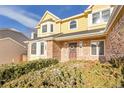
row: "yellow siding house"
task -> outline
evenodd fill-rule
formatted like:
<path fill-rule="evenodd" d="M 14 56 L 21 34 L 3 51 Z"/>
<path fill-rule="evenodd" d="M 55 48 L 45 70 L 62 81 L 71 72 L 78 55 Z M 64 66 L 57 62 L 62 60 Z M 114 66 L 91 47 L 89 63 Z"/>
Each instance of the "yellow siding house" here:
<path fill-rule="evenodd" d="M 107 35 L 105 32 L 108 21 L 110 18 L 113 10 L 115 6 L 111 5 L 92 5 L 88 7 L 83 13 L 79 14 L 63 19 L 61 19 L 54 14 L 48 11 L 46 11 L 39 22 L 35 28 L 38 30 L 34 33 L 32 33 L 32 36 L 30 41 L 28 41 L 28 60 L 32 60 L 42 58 L 55 58 L 63 62 L 70 60 L 96 60 L 105 61 L 107 53 L 106 52 L 106 39 Z"/>

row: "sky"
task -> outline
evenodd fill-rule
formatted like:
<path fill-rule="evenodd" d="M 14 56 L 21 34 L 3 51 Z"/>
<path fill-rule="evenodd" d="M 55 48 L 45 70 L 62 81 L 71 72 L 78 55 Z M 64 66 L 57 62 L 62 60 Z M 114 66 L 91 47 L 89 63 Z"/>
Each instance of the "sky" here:
<path fill-rule="evenodd" d="M 0 9 L 0 29 L 3 28 L 13 28 L 23 33 L 27 36 L 30 37 L 30 35 L 34 28 L 40 20 L 45 12 L 46 10 L 47 12 L 47 10 L 51 12 L 57 16 L 61 19 L 62 19 L 78 14 L 82 13 L 88 6 L 89 5 L 18 5 L 2 6 L 1 4 Z"/>

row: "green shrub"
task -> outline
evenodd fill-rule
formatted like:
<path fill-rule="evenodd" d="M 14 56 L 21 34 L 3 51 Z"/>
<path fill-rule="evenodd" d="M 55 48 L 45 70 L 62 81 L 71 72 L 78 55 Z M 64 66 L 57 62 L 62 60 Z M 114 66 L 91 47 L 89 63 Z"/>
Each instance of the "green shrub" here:
<path fill-rule="evenodd" d="M 59 64 L 52 66 L 48 68 L 44 68 L 44 69 L 26 74 L 21 77 L 17 79 L 7 83 L 2 86 L 3 87 L 12 87 L 10 88 L 15 87 L 43 87 L 47 88 L 47 87 L 51 88 L 50 87 L 62 88 L 69 87 L 67 88 L 71 87 L 69 88 L 76 87 L 83 87 L 84 83 L 82 69 L 77 68 L 81 65 L 74 66 L 76 65 L 74 64 L 70 65 L 70 62 L 69 64 L 63 63 L 59 63 Z"/>
<path fill-rule="evenodd" d="M 113 58 L 108 62 L 114 67 L 120 69 L 122 78 L 121 81 L 121 87 L 124 87 L 124 57 L 116 57 L 118 58 Z"/>
<path fill-rule="evenodd" d="M 118 68 L 124 64 L 124 57 L 119 57 L 115 58 L 110 58 L 112 59 L 108 61 L 113 67 Z"/>
<path fill-rule="evenodd" d="M 58 63 L 58 60 L 54 59 L 38 59 L 40 60 L 29 61 L 28 63 L 15 65 L 15 64 L 3 66 L 4 67 L 0 67 L 0 86 L 4 84 L 4 83 L 16 78 L 20 77 L 22 75 L 29 73 L 31 71 L 33 71 L 41 69 L 45 67 L 47 67 Z"/>
<path fill-rule="evenodd" d="M 99 63 L 95 64 L 90 62 L 83 62 L 83 61 L 78 62 L 74 61 L 76 62 L 71 62 L 61 63 L 45 68 L 35 71 L 32 70 L 32 71 L 27 74 L 25 74 L 20 77 L 5 83 L 2 87 L 13 88 L 17 87 L 22 88 L 32 88 L 30 87 L 37 88 L 52 88 L 50 87 L 59 88 L 75 88 L 90 87 L 100 88 L 105 87 L 103 88 L 121 87 L 122 76 L 121 71 L 119 68 L 114 68 L 108 63 L 101 64 Z M 124 86 L 124 83 L 123 84 Z"/>
<path fill-rule="evenodd" d="M 37 88 L 39 87 L 46 88 L 73 88 L 92 87 L 116 87 L 120 86 L 120 74 L 117 70 L 117 68 L 113 69 L 111 65 L 109 64 L 95 64 L 91 66 L 91 63 L 85 62 L 69 62 L 65 63 L 60 63 L 50 67 L 35 71 L 33 71 L 18 78 L 12 81 L 6 83 L 1 87 L 16 88 L 14 87 L 27 88 L 33 87 Z"/>
<path fill-rule="evenodd" d="M 71 69 L 66 68 L 62 69 L 60 68 L 56 68 L 49 71 L 46 72 L 48 73 L 44 73 L 43 76 L 42 82 L 41 82 L 43 87 L 47 87 L 47 88 L 51 87 L 62 88 L 69 87 L 67 88 L 71 87 L 69 88 L 74 88 L 78 87 L 76 88 L 83 87 L 84 83 L 83 76 L 82 72 L 77 68 L 75 67 Z"/>

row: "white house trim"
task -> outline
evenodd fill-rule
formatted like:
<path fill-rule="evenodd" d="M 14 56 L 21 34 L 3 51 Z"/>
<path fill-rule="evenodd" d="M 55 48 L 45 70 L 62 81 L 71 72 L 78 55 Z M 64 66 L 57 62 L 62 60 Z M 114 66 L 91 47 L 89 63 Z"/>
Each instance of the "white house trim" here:
<path fill-rule="evenodd" d="M 36 54 L 31 54 L 31 47 L 30 50 L 30 55 L 34 57 L 38 57 L 36 56 L 40 57 L 44 56 L 42 57 L 45 57 L 47 56 L 47 42 L 45 41 L 35 41 L 36 42 L 32 42 L 31 45 L 34 43 L 36 43 Z M 41 43 L 43 42 L 44 44 L 44 54 L 41 54 Z"/>
<path fill-rule="evenodd" d="M 105 40 L 103 39 L 99 40 L 91 40 L 90 43 L 90 56 L 105 56 Z M 100 41 L 104 41 L 104 55 L 99 55 L 99 51 L 98 50 L 99 50 L 97 46 L 97 49 L 96 55 L 92 55 L 92 47 L 91 46 L 92 42 L 99 42 Z"/>
<path fill-rule="evenodd" d="M 40 26 L 40 31 L 42 31 L 42 27 L 43 25 L 47 25 L 47 32 L 42 32 L 42 34 L 50 33 L 54 33 L 55 31 L 55 26 L 56 26 L 54 22 L 44 22 L 46 23 L 42 23 Z M 51 24 L 53 24 L 53 32 L 51 32 L 51 26 L 50 28 Z"/>
<path fill-rule="evenodd" d="M 76 19 L 72 20 L 71 19 L 68 23 L 68 30 L 74 30 L 78 29 L 78 20 Z M 70 22 L 72 21 L 76 21 L 76 28 L 74 28 L 70 29 Z"/>
<path fill-rule="evenodd" d="M 44 14 L 39 22 L 36 27 L 41 23 L 43 19 L 46 15 L 47 14 L 49 14 L 56 18 L 57 20 L 61 20 L 61 19 L 52 13 L 47 10 Z"/>
<path fill-rule="evenodd" d="M 85 15 L 83 14 L 85 13 L 81 13 L 76 15 L 75 15 L 61 20 L 62 21 L 66 21 L 71 19 L 72 21 L 72 18 L 76 18 L 77 17 Z"/>
<path fill-rule="evenodd" d="M 113 10 L 113 7 L 107 7 L 109 8 L 105 8 L 98 10 L 100 11 L 94 11 L 90 14 L 88 16 L 88 29 L 90 29 L 90 27 L 98 26 L 98 25 L 106 24 L 108 22 L 104 22 L 102 18 L 102 11 L 109 10 L 110 10 L 110 18 Z M 99 12 L 100 14 L 100 22 L 95 24 L 92 23 L 93 19 L 92 21 L 92 16 L 95 12 L 96 13 Z M 109 21 L 109 20 L 108 19 L 108 21 Z M 101 24 L 101 23 L 102 23 L 103 24 Z"/>

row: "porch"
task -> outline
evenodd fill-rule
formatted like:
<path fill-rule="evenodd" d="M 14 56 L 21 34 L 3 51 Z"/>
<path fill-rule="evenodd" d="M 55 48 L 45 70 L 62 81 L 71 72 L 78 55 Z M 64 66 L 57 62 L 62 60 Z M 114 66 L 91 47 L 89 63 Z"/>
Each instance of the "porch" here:
<path fill-rule="evenodd" d="M 99 37 L 101 38 L 80 39 L 76 40 L 60 41 L 50 41 L 53 42 L 53 58 L 59 59 L 59 60 L 63 62 L 71 60 L 94 60 L 105 61 L 105 37 Z M 50 52 L 49 49 L 48 52 Z"/>

